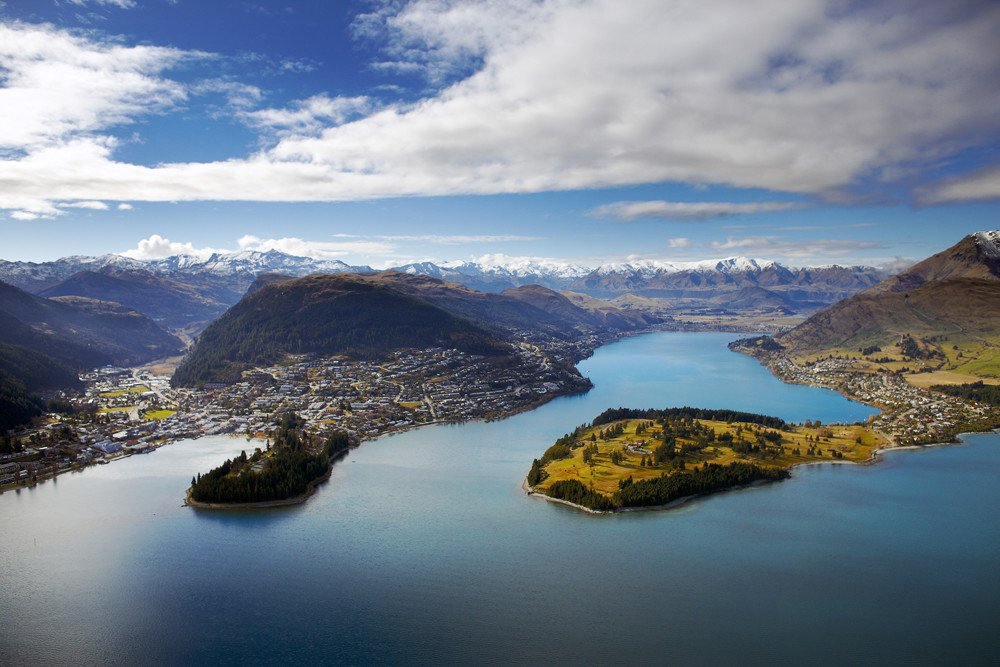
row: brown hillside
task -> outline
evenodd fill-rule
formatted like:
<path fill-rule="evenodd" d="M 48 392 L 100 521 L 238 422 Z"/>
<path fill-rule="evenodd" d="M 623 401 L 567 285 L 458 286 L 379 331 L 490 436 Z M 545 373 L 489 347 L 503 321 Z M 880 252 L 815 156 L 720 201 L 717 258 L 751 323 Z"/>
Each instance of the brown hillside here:
<path fill-rule="evenodd" d="M 928 282 L 908 292 L 867 292 L 847 299 L 813 316 L 799 326 L 776 338 L 793 354 L 813 354 L 836 348 L 852 348 L 870 345 L 892 345 L 904 333 L 921 337 L 956 334 L 973 334 L 995 335 L 1000 329 L 1000 280 L 978 278 L 955 278 Z"/>

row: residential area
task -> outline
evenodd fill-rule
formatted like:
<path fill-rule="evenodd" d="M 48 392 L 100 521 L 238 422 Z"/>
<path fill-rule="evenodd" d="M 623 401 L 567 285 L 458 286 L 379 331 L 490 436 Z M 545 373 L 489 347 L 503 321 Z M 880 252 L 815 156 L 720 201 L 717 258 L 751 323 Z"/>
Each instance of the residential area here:
<path fill-rule="evenodd" d="M 772 355 L 766 359 L 766 364 L 776 376 L 787 382 L 825 387 L 839 391 L 848 397 L 863 403 L 881 408 L 884 412 L 871 418 L 868 425 L 890 438 L 897 446 L 917 445 L 949 440 L 963 427 L 989 418 L 992 412 L 991 406 L 937 393 L 911 385 L 898 373 L 875 373 L 851 360 L 834 356 L 802 367 L 783 355 Z"/>
<path fill-rule="evenodd" d="M 75 414 L 55 417 L 48 423 L 12 435 L 18 451 L 0 456 L 0 488 L 36 482 L 61 472 L 148 451 L 180 439 L 219 434 L 265 438 L 280 415 L 291 410 L 306 419 L 308 431 L 345 430 L 356 443 L 390 432 L 425 424 L 501 418 L 538 405 L 560 395 L 588 390 L 592 384 L 576 372 L 571 362 L 589 354 L 597 340 L 544 349 L 527 342 L 517 344 L 514 355 L 500 363 L 453 349 L 435 348 L 397 352 L 387 361 L 353 361 L 343 358 L 292 357 L 281 365 L 248 371 L 241 382 L 231 385 L 207 385 L 200 389 L 170 388 L 168 376 L 158 376 L 142 369 L 100 368 L 81 376 L 88 386 L 84 397 L 72 400 Z"/>

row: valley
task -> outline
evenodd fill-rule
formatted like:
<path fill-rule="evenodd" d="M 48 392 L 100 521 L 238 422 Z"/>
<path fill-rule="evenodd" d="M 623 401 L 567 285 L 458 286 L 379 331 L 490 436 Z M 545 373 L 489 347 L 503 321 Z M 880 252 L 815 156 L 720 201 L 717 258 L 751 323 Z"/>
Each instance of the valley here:
<path fill-rule="evenodd" d="M 311 260 L 280 255 L 223 257 L 198 265 L 178 259 L 139 267 L 114 259 L 66 261 L 61 271 L 90 266 L 54 284 L 42 284 L 60 272 L 9 264 L 0 267 L 51 298 L 6 285 L 4 315 L 12 320 L 7 336 L 16 346 L 6 356 L 12 398 L 2 398 L 34 420 L 32 426 L 7 432 L 0 455 L 0 486 L 33 483 L 64 471 L 150 450 L 178 439 L 221 434 L 267 438 L 287 415 L 296 414 L 309 441 L 340 431 L 355 445 L 391 432 L 429 424 L 500 419 L 593 386 L 574 366 L 606 342 L 646 331 L 747 331 L 774 335 L 734 341 L 729 348 L 757 358 L 783 381 L 829 388 L 884 411 L 866 424 L 793 426 L 763 433 L 749 426 L 710 420 L 697 426 L 712 438 L 677 444 L 668 452 L 661 422 L 657 461 L 639 436 L 654 425 L 625 421 L 615 427 L 633 438 L 605 437 L 596 445 L 594 428 L 572 439 L 564 456 L 544 458 L 541 474 L 556 482 L 582 478 L 587 463 L 593 498 L 617 498 L 614 485 L 684 475 L 688 467 L 741 484 L 800 463 L 825 460 L 868 461 L 879 448 L 948 441 L 961 431 L 996 427 L 993 406 L 933 390 L 937 383 L 995 382 L 1000 368 L 995 312 L 1000 312 L 994 235 L 980 233 L 898 275 L 873 284 L 874 272 L 831 269 L 793 272 L 773 263 L 730 260 L 696 266 L 672 266 L 669 281 L 664 266 L 603 267 L 599 279 L 572 283 L 590 293 L 527 284 L 487 293 L 428 274 L 442 272 L 429 265 L 379 272 L 352 273 L 346 265 L 322 265 L 331 273 L 291 276 L 320 266 Z M 118 304 L 72 293 L 107 289 L 124 301 L 141 305 L 156 319 L 196 335 L 185 356 L 158 360 L 179 346 L 149 347 L 148 336 L 170 337 L 141 313 Z M 804 276 L 809 278 L 813 297 L 832 286 L 863 291 L 809 316 L 796 311 L 789 285 L 797 285 L 800 307 Z M 84 340 L 112 363 L 96 369 L 86 356 L 47 357 L 73 329 L 63 321 L 90 323 Z M 226 280 L 230 295 L 245 291 L 239 300 L 202 330 L 191 317 L 210 314 L 182 305 L 219 291 Z M 25 397 L 28 364 L 55 364 L 46 383 L 32 385 L 46 400 Z M 122 334 L 98 318 L 111 316 L 134 324 Z M 593 295 L 630 287 L 636 290 L 609 300 Z M 713 466 L 749 465 L 733 478 Z M 193 288 L 192 267 L 198 270 L 203 290 Z M 167 315 L 184 312 L 189 319 L 179 323 Z"/>

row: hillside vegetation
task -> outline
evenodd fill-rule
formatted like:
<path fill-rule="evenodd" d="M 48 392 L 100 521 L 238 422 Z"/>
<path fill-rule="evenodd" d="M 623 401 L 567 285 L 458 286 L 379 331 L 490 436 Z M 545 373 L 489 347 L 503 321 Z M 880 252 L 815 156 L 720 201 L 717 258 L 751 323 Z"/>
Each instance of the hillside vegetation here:
<path fill-rule="evenodd" d="M 814 315 L 788 332 L 776 336 L 776 340 L 792 358 L 809 360 L 828 355 L 852 357 L 859 355 L 882 364 L 889 370 L 938 370 L 979 377 L 994 377 L 1000 374 L 1000 262 L 993 231 L 968 236 L 951 248 L 935 255 L 861 293 L 846 299 Z"/>
<path fill-rule="evenodd" d="M 482 329 L 425 301 L 361 279 L 350 274 L 312 276 L 265 285 L 242 300 L 205 330 L 172 379 L 174 386 L 189 386 L 212 382 L 235 382 L 244 370 L 259 365 L 271 365 L 289 354 L 312 353 L 326 355 L 344 355 L 358 359 L 378 359 L 397 349 L 444 346 L 486 356 L 507 355 L 510 348 Z"/>
<path fill-rule="evenodd" d="M 861 426 L 790 425 L 777 418 L 733 411 L 680 408 L 665 410 L 636 410 L 620 408 L 608 411 L 557 440 L 532 466 L 526 482 L 536 492 L 602 512 L 621 508 L 665 505 L 686 496 L 699 495 L 762 481 L 775 481 L 788 477 L 788 468 L 797 463 L 838 460 L 859 461 L 868 459 L 875 448 L 886 443 L 880 435 Z"/>
<path fill-rule="evenodd" d="M 5 326 L 0 329 L 0 341 L 35 349 L 77 367 L 91 367 L 105 363 L 128 365 L 173 355 L 183 350 L 183 344 L 177 337 L 167 333 L 146 316 L 116 303 L 77 297 L 42 298 L 8 284 L 0 283 L 0 318 Z"/>

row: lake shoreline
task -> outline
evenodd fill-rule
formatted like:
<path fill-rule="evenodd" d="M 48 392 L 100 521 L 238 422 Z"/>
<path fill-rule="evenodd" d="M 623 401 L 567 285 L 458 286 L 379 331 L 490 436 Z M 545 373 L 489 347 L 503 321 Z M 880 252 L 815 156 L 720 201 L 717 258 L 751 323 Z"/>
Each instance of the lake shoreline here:
<path fill-rule="evenodd" d="M 619 507 L 612 510 L 595 510 L 563 499 L 555 498 L 539 491 L 535 491 L 532 487 L 527 485 L 527 477 L 521 486 L 528 496 L 539 497 L 547 501 L 565 505 L 595 515 L 610 515 L 643 512 L 666 511 L 676 509 L 691 502 L 729 492 L 747 489 L 780 482 L 785 480 L 758 480 L 749 484 L 739 485 L 703 494 L 694 494 L 678 498 L 666 504 L 634 507 Z"/>

